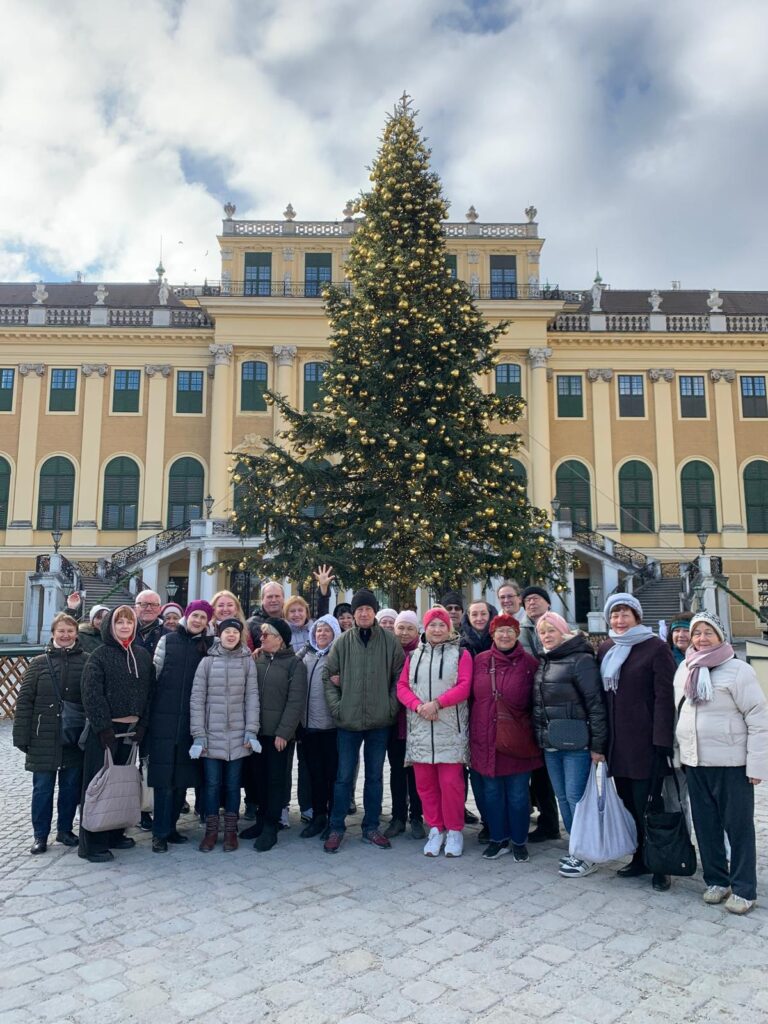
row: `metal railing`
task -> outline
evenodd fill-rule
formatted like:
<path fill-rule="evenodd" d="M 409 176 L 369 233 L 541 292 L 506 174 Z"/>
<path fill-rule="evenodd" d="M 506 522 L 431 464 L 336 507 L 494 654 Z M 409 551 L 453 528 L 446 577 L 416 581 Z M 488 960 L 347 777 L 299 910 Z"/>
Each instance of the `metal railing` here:
<path fill-rule="evenodd" d="M 222 280 L 209 282 L 199 287 L 186 286 L 177 290 L 177 294 L 186 295 L 192 292 L 198 297 L 299 298 L 322 299 L 326 288 L 333 287 L 352 295 L 355 286 L 348 280 L 315 282 L 258 280 L 234 281 Z M 473 297 L 483 300 L 537 300 L 542 301 L 581 302 L 582 291 L 561 289 L 557 286 L 508 283 L 472 283 L 464 282 Z"/>
<path fill-rule="evenodd" d="M 645 570 L 649 565 L 649 558 L 641 552 L 597 532 L 574 524 L 572 534 L 573 539 L 594 550 L 599 551 L 625 564 L 630 567 Z"/>

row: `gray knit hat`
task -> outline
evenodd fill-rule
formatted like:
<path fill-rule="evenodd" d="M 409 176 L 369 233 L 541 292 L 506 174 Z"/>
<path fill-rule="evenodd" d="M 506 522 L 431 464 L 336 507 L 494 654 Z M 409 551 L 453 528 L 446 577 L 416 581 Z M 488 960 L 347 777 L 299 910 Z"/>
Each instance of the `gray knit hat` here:
<path fill-rule="evenodd" d="M 615 593 L 610 595 L 605 604 L 603 612 L 606 622 L 608 621 L 612 609 L 618 605 L 623 605 L 628 607 L 634 611 L 640 622 L 643 618 L 643 610 L 640 603 L 634 595 L 627 593 Z"/>
<path fill-rule="evenodd" d="M 725 626 L 719 617 L 713 613 L 703 610 L 695 614 L 690 622 L 689 628 L 691 635 L 697 623 L 705 623 L 711 627 L 719 636 L 721 642 L 725 642 L 727 638 Z"/>

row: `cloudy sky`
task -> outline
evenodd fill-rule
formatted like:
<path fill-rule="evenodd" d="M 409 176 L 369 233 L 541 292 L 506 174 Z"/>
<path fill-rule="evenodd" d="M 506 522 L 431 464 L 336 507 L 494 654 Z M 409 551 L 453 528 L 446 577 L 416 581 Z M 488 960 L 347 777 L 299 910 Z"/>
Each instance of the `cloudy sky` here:
<path fill-rule="evenodd" d="M 545 245 L 541 277 L 567 287 L 584 287 L 594 276 L 596 248 L 603 277 L 614 287 L 667 287 L 674 278 L 686 287 L 767 288 L 768 3 L 760 0 L 678 0 L 612 0 L 261 0 L 0 0 L 4 44 L 0 72 L 0 280 L 70 280 L 81 270 L 89 281 L 147 280 L 157 263 L 162 235 L 164 261 L 173 284 L 219 278 L 216 238 L 225 200 L 237 203 L 237 217 L 278 218 L 289 200 L 301 219 L 337 219 L 347 199 L 364 188 L 385 114 L 405 88 L 413 97 L 456 220 L 474 203 L 483 221 L 523 221 L 525 206 L 535 203 Z"/>

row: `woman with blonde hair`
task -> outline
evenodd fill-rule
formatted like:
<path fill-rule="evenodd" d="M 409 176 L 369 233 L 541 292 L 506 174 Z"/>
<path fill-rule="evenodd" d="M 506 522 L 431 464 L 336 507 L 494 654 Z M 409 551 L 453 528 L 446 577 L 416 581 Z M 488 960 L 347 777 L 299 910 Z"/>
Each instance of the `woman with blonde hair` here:
<path fill-rule="evenodd" d="M 215 626 L 220 622 L 229 618 L 239 618 L 245 625 L 246 619 L 240 601 L 234 593 L 228 590 L 221 590 L 216 593 L 211 600 L 210 604 L 213 609 L 213 617 L 210 624 L 215 632 Z"/>

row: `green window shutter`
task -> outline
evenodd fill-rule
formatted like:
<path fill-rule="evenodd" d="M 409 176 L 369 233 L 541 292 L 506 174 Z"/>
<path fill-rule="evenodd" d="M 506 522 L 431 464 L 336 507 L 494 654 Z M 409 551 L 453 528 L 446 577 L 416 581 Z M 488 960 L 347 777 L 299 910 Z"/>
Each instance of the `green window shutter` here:
<path fill-rule="evenodd" d="M 40 469 L 38 504 L 38 516 L 37 529 L 49 531 L 56 529 L 67 530 L 71 528 L 75 477 L 74 468 L 69 460 L 58 455 L 47 460 Z"/>
<path fill-rule="evenodd" d="M 575 525 L 581 526 L 591 530 L 591 491 L 590 476 L 588 468 L 577 460 L 568 460 L 559 466 L 556 473 L 556 495 L 563 510 L 570 509 L 571 522 Z"/>
<path fill-rule="evenodd" d="M 136 530 L 138 519 L 139 471 L 137 464 L 129 457 L 115 457 L 105 468 L 102 530 Z"/>
<path fill-rule="evenodd" d="M 204 376 L 203 371 L 177 371 L 176 413 L 198 414 L 203 412 L 203 386 Z"/>
<path fill-rule="evenodd" d="M 576 375 L 557 375 L 557 402 L 558 416 L 562 418 L 583 418 L 583 410 L 582 378 Z"/>
<path fill-rule="evenodd" d="M 169 475 L 169 490 L 167 528 L 179 527 L 193 519 L 202 518 L 204 483 L 204 469 L 198 460 L 190 457 L 179 458 L 172 466 Z"/>
<path fill-rule="evenodd" d="M 10 477 L 11 469 L 10 465 L 6 459 L 0 457 L 0 529 L 6 529 L 8 518 L 8 510 Z"/>
<path fill-rule="evenodd" d="M 512 255 L 490 255 L 490 299 L 512 299 L 517 298 L 516 256 Z"/>
<path fill-rule="evenodd" d="M 740 380 L 742 403 L 742 414 L 744 418 L 763 418 L 768 417 L 768 399 L 766 395 L 766 376 L 743 376 Z"/>
<path fill-rule="evenodd" d="M 140 381 L 140 370 L 114 370 L 113 404 L 112 409 L 113 413 L 137 413 L 139 409 Z"/>
<path fill-rule="evenodd" d="M 50 397 L 49 410 L 53 412 L 72 412 L 76 410 L 77 369 L 53 369 L 51 373 Z"/>
<path fill-rule="evenodd" d="M 519 364 L 510 363 L 498 364 L 495 371 L 496 377 L 496 394 L 503 397 L 513 396 L 517 397 L 521 397 L 521 368 Z"/>
<path fill-rule="evenodd" d="M 241 374 L 241 412 L 266 411 L 267 405 L 264 397 L 264 393 L 267 387 L 267 378 L 268 370 L 267 363 L 260 361 L 250 361 L 242 363 Z"/>
<path fill-rule="evenodd" d="M 259 252 L 257 253 L 246 253 L 244 260 L 244 296 L 271 296 L 271 266 L 272 254 L 268 252 Z"/>
<path fill-rule="evenodd" d="M 232 475 L 233 485 L 233 510 L 238 514 L 242 512 L 244 498 L 247 493 L 250 486 L 250 467 L 246 464 L 240 461 L 236 466 Z"/>
<path fill-rule="evenodd" d="M 0 412 L 11 412 L 13 405 L 13 397 L 15 377 L 15 370 L 12 368 L 4 368 L 0 370 Z"/>
<path fill-rule="evenodd" d="M 326 367 L 326 364 L 322 362 L 307 362 L 304 367 L 304 412 L 309 412 L 313 411 L 313 404 L 316 403 L 322 408 L 322 399 L 324 392 L 322 386 L 322 382 Z"/>
<path fill-rule="evenodd" d="M 513 474 L 514 479 L 517 484 L 522 486 L 527 490 L 528 485 L 527 474 L 525 467 L 519 460 L 513 458 L 508 461 Z"/>
<path fill-rule="evenodd" d="M 693 460 L 685 465 L 681 473 L 681 492 L 683 516 L 683 531 L 689 533 L 717 533 L 717 523 L 714 478 L 711 468 L 705 463 Z"/>
<path fill-rule="evenodd" d="M 448 275 L 451 280 L 457 280 L 457 254 L 445 254 L 445 262 Z"/>
<path fill-rule="evenodd" d="M 332 272 L 332 255 L 328 253 L 307 253 L 305 257 L 305 297 L 319 297 L 325 285 L 331 282 Z"/>
<path fill-rule="evenodd" d="M 643 417 L 645 413 L 644 406 L 644 385 L 642 376 L 633 374 L 627 375 L 618 375 L 619 411 L 620 417 Z"/>
<path fill-rule="evenodd" d="M 747 529 L 747 533 L 768 533 L 768 462 L 761 460 L 754 460 L 747 465 L 744 470 L 744 483 Z"/>
<path fill-rule="evenodd" d="M 706 418 L 706 402 L 704 377 L 699 375 L 681 375 L 679 379 L 681 417 L 686 418 Z"/>
<path fill-rule="evenodd" d="M 636 532 L 653 533 L 655 529 L 653 502 L 653 482 L 650 467 L 639 461 L 631 461 L 624 464 L 619 472 L 620 529 L 624 532 Z"/>

